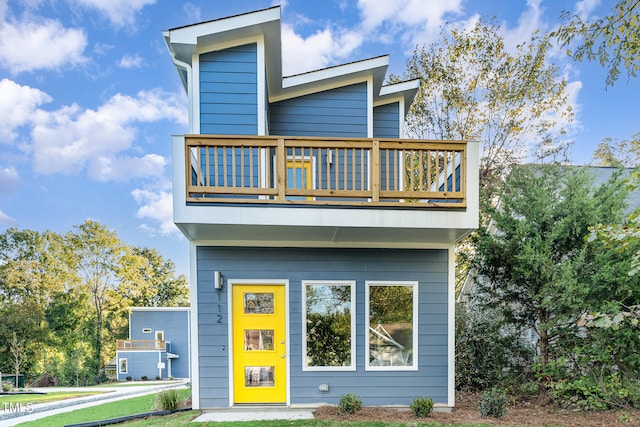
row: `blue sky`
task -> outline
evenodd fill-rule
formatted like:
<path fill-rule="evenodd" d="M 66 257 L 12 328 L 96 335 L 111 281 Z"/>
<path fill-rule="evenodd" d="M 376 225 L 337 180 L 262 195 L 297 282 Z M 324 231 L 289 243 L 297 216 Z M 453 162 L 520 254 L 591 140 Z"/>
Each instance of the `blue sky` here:
<path fill-rule="evenodd" d="M 390 53 L 390 73 L 402 74 L 415 46 L 436 41 L 441 25 L 468 25 L 482 16 L 497 18 L 510 45 L 527 40 L 533 31 L 554 29 L 562 10 L 578 10 L 586 16 L 601 16 L 608 13 L 613 1 L 585 0 L 327 0 L 323 1 L 215 0 L 182 2 L 174 0 L 0 0 L 0 233 L 10 227 L 63 233 L 91 218 L 116 231 L 126 243 L 154 248 L 176 263 L 178 273 L 188 273 L 188 244 L 172 223 L 170 135 L 186 133 L 188 119 L 186 97 L 162 39 L 161 30 L 261 9 L 282 3 L 284 74 L 291 74 Z M 627 139 L 640 130 L 638 102 L 640 95 L 640 79 L 621 78 L 613 88 L 605 89 L 605 70 L 593 63 L 572 63 L 563 53 L 555 50 L 550 58 L 569 81 L 569 99 L 577 114 L 569 129 L 574 144 L 570 158 L 577 164 L 588 164 L 598 143 L 605 137 Z"/>

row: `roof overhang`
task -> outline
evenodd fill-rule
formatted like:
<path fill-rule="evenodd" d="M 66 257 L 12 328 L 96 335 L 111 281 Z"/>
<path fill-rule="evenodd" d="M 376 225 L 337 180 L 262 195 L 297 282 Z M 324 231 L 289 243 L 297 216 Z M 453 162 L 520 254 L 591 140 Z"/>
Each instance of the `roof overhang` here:
<path fill-rule="evenodd" d="M 280 6 L 270 8 L 229 17 L 171 29 L 163 32 L 164 39 L 171 54 L 174 59 L 191 66 L 193 55 L 207 50 L 207 46 L 217 46 L 252 37 L 263 36 L 266 50 L 266 59 L 267 75 L 282 76 L 280 17 Z M 186 89 L 186 79 L 179 69 L 180 74 Z M 277 84 L 281 84 L 281 77 Z"/>
<path fill-rule="evenodd" d="M 414 80 L 406 81 L 384 86 L 380 89 L 379 94 L 374 100 L 374 105 L 383 105 L 395 101 L 399 98 L 403 98 L 405 109 L 404 114 L 406 114 L 415 97 L 420 86 L 420 82 L 419 78 Z"/>
<path fill-rule="evenodd" d="M 260 37 L 264 40 L 266 76 L 269 101 L 273 102 L 366 81 L 372 82 L 374 104 L 383 104 L 394 100 L 401 96 L 405 101 L 405 109 L 411 104 L 419 86 L 419 80 L 383 86 L 389 63 L 389 56 L 385 55 L 285 77 L 282 73 L 281 8 L 277 6 L 266 9 L 172 29 L 163 32 L 163 36 L 177 68 L 185 89 L 188 89 L 185 65 L 191 68 L 194 55 L 213 50 L 222 46 L 231 46 L 237 41 Z"/>

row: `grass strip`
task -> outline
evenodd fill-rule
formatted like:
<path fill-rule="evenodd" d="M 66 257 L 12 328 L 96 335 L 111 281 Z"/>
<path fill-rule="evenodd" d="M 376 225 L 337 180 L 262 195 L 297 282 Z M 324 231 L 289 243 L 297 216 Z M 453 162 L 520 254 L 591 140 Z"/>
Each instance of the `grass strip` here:
<path fill-rule="evenodd" d="M 77 397 L 89 396 L 104 393 L 101 391 L 92 391 L 90 392 L 79 391 L 75 392 L 53 392 L 45 394 L 27 394 L 5 395 L 0 396 L 0 407 L 2 407 L 4 403 L 34 403 L 32 404 L 56 401 Z"/>
<path fill-rule="evenodd" d="M 19 424 L 19 426 L 41 426 L 54 427 L 85 422 L 95 421 L 142 413 L 148 412 L 154 410 L 157 392 L 152 394 L 125 399 L 113 402 L 105 403 L 90 407 L 76 410 L 69 412 L 53 415 L 36 420 Z M 191 389 L 179 389 L 179 398 L 182 400 L 187 399 L 191 393 Z"/>

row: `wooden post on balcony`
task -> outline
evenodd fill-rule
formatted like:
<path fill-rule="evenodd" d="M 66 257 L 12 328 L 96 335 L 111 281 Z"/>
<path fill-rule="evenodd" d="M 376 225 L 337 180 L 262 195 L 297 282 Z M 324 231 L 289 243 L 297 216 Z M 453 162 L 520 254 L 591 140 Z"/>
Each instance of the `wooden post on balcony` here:
<path fill-rule="evenodd" d="M 286 181 L 286 153 L 285 146 L 283 138 L 278 138 L 277 144 L 276 155 L 276 187 L 278 190 L 278 199 L 282 201 L 286 200 L 285 199 Z"/>
<path fill-rule="evenodd" d="M 380 201 L 380 189 L 381 171 L 380 164 L 381 166 L 380 155 L 380 143 L 377 139 L 372 142 L 372 163 L 371 167 L 372 189 L 372 202 L 376 203 Z"/>

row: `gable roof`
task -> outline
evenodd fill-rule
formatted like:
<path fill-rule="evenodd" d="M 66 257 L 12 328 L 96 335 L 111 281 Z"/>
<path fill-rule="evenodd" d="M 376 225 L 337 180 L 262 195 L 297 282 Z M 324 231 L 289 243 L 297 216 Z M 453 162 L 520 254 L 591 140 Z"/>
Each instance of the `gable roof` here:
<path fill-rule="evenodd" d="M 191 68 L 194 54 L 205 52 L 208 46 L 232 45 L 248 38 L 262 37 L 264 41 L 267 88 L 270 103 L 349 84 L 355 80 L 364 80 L 371 77 L 373 82 L 373 104 L 380 104 L 401 97 L 405 100 L 405 112 L 413 100 L 420 84 L 418 79 L 391 85 L 383 86 L 384 80 L 389 63 L 389 56 L 386 55 L 284 77 L 282 71 L 281 30 L 280 21 L 281 9 L 279 5 L 270 8 L 171 29 L 163 32 L 163 37 L 173 58 Z M 176 64 L 185 89 L 188 90 L 188 77 L 185 70 Z"/>

